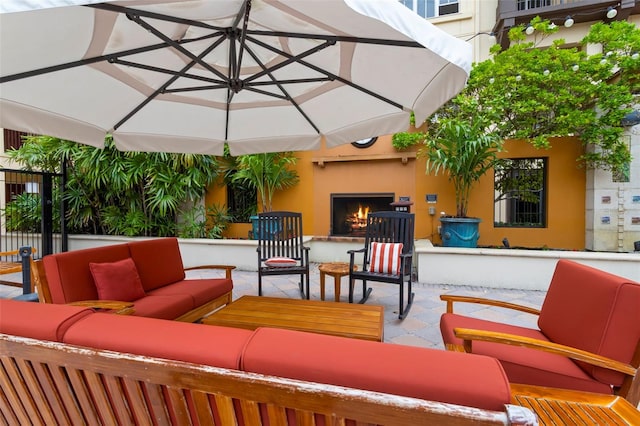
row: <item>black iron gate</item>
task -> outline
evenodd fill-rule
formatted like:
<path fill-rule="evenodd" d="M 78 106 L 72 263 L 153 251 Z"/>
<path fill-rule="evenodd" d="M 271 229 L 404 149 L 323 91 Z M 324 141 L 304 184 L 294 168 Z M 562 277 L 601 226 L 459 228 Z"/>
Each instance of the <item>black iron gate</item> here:
<path fill-rule="evenodd" d="M 19 251 L 26 247 L 30 247 L 34 258 L 41 258 L 46 255 L 67 250 L 67 236 L 66 227 L 64 222 L 65 212 L 62 196 L 64 181 L 64 174 L 7 169 L 0 169 L 0 233 L 0 252 Z M 20 254 L 0 258 L 0 262 L 21 262 Z M 31 286 L 23 282 L 24 291 Z"/>

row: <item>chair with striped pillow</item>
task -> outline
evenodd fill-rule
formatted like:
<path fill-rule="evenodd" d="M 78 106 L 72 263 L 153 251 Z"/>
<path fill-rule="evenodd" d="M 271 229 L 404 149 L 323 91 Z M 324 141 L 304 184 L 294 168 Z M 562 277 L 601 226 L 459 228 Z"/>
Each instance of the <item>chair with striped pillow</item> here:
<path fill-rule="evenodd" d="M 402 212 L 387 212 L 370 213 L 367 217 L 364 246 L 362 249 L 348 251 L 350 256 L 349 291 L 349 302 L 353 302 L 355 280 L 361 280 L 363 284 L 363 296 L 359 303 L 365 303 L 373 289 L 367 286 L 367 281 L 381 282 L 399 285 L 399 319 L 405 319 L 412 305 L 414 294 L 412 290 L 412 260 L 414 248 L 414 214 Z M 356 257 L 361 252 L 363 259 L 362 269 L 355 270 Z M 404 295 L 406 282 L 408 288 L 406 304 Z"/>

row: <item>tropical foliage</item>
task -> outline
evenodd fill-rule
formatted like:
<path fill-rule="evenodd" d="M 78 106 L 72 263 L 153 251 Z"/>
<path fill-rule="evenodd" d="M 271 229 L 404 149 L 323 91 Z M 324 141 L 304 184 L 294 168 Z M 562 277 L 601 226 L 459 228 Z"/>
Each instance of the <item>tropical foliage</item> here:
<path fill-rule="evenodd" d="M 265 153 L 245 155 L 236 158 L 236 169 L 232 179 L 235 182 L 240 182 L 256 189 L 262 204 L 262 211 L 267 212 L 273 210 L 272 202 L 274 193 L 279 190 L 283 190 L 291 187 L 295 185 L 299 182 L 299 177 L 296 170 L 292 167 L 296 164 L 297 158 L 292 152 L 282 152 L 278 153 Z"/>
<path fill-rule="evenodd" d="M 194 208 L 204 195 L 206 188 L 216 179 L 218 168 L 215 157 L 191 154 L 123 152 L 116 150 L 113 141 L 108 136 L 104 150 L 48 136 L 27 137 L 20 149 L 6 152 L 8 156 L 28 170 L 45 170 L 59 173 L 65 166 L 67 178 L 64 195 L 67 211 L 67 226 L 71 233 L 107 234 L 133 236 L 179 236 L 184 223 L 179 221 L 180 217 Z M 218 235 L 219 231 L 212 231 L 216 226 L 210 219 L 199 222 L 203 229 L 200 235 Z M 7 208 L 7 212 L 18 207 L 10 204 Z M 195 234 L 192 228 L 186 233 Z"/>
<path fill-rule="evenodd" d="M 417 155 L 427 158 L 427 172 L 436 174 L 441 171 L 445 172 L 454 186 L 456 203 L 456 217 L 467 217 L 470 192 L 472 188 L 485 173 L 494 167 L 497 160 L 497 153 L 502 149 L 502 141 L 497 133 L 488 129 L 488 123 L 479 115 L 473 117 L 469 120 L 462 120 L 456 117 L 444 117 L 431 125 L 428 138 Z"/>

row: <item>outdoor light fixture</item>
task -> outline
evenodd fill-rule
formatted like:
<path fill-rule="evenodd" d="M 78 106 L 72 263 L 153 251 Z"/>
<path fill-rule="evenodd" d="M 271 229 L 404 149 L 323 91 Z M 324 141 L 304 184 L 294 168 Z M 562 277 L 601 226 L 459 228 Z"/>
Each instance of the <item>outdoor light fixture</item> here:
<path fill-rule="evenodd" d="M 533 26 L 531 25 L 530 25 L 526 28 L 525 32 L 527 35 L 531 35 L 533 34 L 535 30 Z"/>
<path fill-rule="evenodd" d="M 567 29 L 568 28 L 572 27 L 574 23 L 574 19 L 570 16 L 567 16 L 566 21 L 565 19 L 564 25 Z"/>
<path fill-rule="evenodd" d="M 546 76 L 550 75 L 550 71 L 547 69 L 546 68 L 543 72 L 543 75 Z"/>
<path fill-rule="evenodd" d="M 640 58 L 640 54 L 636 52 L 632 54 L 631 57 L 632 59 L 636 60 Z"/>
<path fill-rule="evenodd" d="M 606 15 L 608 19 L 612 19 L 616 17 L 618 12 L 616 11 L 618 10 L 612 7 L 608 7 Z"/>

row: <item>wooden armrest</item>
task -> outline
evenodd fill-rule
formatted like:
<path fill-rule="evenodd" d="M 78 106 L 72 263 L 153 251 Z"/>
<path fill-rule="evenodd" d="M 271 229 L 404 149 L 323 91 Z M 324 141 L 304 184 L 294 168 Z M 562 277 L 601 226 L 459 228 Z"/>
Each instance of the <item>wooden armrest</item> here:
<path fill-rule="evenodd" d="M 540 310 L 538 309 L 522 305 L 491 299 L 464 296 L 450 295 L 440 295 L 440 299 L 447 302 L 446 313 L 453 313 L 453 303 L 458 302 L 482 304 L 515 310 L 536 315 L 540 315 Z"/>
<path fill-rule="evenodd" d="M 110 300 L 86 300 L 82 301 L 77 301 L 68 303 L 67 305 L 88 307 L 96 309 L 100 309 L 113 310 L 117 314 L 123 314 L 127 315 L 133 313 L 133 303 L 129 302 L 116 301 Z"/>
<path fill-rule="evenodd" d="M 189 270 L 208 269 L 224 269 L 225 271 L 225 278 L 228 279 L 232 279 L 232 270 L 236 269 L 236 266 L 230 265 L 200 265 L 202 266 L 198 266 L 186 268 L 185 267 L 185 271 Z"/>
<path fill-rule="evenodd" d="M 586 351 L 556 343 L 510 334 L 490 331 L 461 328 L 454 328 L 454 333 L 456 337 L 463 339 L 465 352 L 472 353 L 472 341 L 474 340 L 506 344 L 540 350 L 559 355 L 600 367 L 620 372 L 627 375 L 632 376 L 636 375 L 637 369 L 630 365 Z"/>

